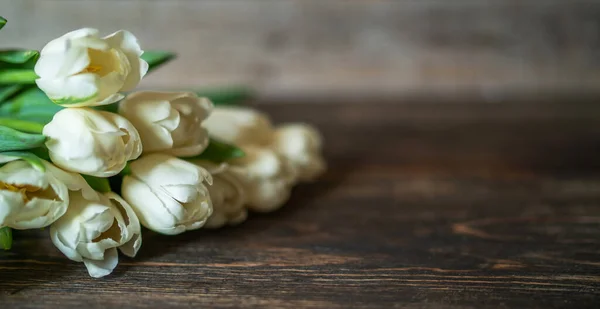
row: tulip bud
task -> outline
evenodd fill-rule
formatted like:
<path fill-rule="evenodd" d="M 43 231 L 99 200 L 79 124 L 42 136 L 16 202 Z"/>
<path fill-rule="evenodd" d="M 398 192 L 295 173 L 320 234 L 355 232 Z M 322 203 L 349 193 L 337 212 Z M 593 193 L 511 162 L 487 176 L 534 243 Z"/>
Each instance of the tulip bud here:
<path fill-rule="evenodd" d="M 240 107 L 215 107 L 212 113 L 203 124 L 208 130 L 211 136 L 228 143 L 239 145 L 247 144 L 268 146 L 273 138 L 273 130 L 272 125 L 267 116 L 253 109 Z"/>
<path fill-rule="evenodd" d="M 308 125 L 302 124 L 287 124 L 276 129 L 272 148 L 288 161 L 297 174 L 300 181 L 311 181 L 323 173 L 326 169 L 326 165 L 321 153 L 322 143 L 322 138 L 317 130 Z"/>
<path fill-rule="evenodd" d="M 213 207 L 213 212 L 205 224 L 205 228 L 219 228 L 225 225 L 236 225 L 246 220 L 247 216 L 247 211 L 244 205 L 246 201 L 246 197 L 244 189 L 238 175 L 225 164 L 217 165 L 208 161 L 196 160 L 192 160 L 191 162 L 208 170 L 212 176 L 213 180 L 213 184 L 208 189 Z"/>
<path fill-rule="evenodd" d="M 139 218 L 142 225 L 151 230 L 164 234 L 173 235 L 202 227 L 212 212 L 212 205 L 208 190 L 204 183 L 212 184 L 212 178 L 209 172 L 202 168 L 186 161 L 167 155 L 158 153 L 144 156 L 130 164 L 131 174 L 124 177 L 122 187 L 122 194 L 125 200 L 129 202 Z"/>
<path fill-rule="evenodd" d="M 119 196 L 111 192 L 99 195 L 99 200 L 88 200 L 78 192 L 71 192 L 69 208 L 65 215 L 51 226 L 50 231 L 52 241 L 57 248 L 71 260 L 84 263 L 90 275 L 96 278 L 105 276 L 111 273 L 118 263 L 117 247 L 129 257 L 135 256 L 141 245 L 141 230 L 139 221 L 130 206 Z"/>
<path fill-rule="evenodd" d="M 16 229 L 30 229 L 46 227 L 64 215 L 69 205 L 69 190 L 81 190 L 83 195 L 90 199 L 97 199 L 97 194 L 87 184 L 81 175 L 66 172 L 43 160 L 45 169 L 44 173 L 23 160 L 9 162 L 0 168 L 0 227 L 7 226 Z"/>
<path fill-rule="evenodd" d="M 141 137 L 144 153 L 159 152 L 167 153 L 176 156 L 184 156 L 189 157 L 198 155 L 207 147 L 209 139 L 207 131 L 201 126 L 201 122 L 207 118 L 212 109 L 212 103 L 206 98 L 198 98 L 196 94 L 187 92 L 137 92 L 128 95 L 119 105 L 119 114 L 127 118 L 137 129 Z"/>
<path fill-rule="evenodd" d="M 128 161 L 139 157 L 142 151 L 142 145 L 136 128 L 126 119 L 116 114 L 84 108 L 67 108 L 55 113 L 53 120 L 44 127 L 43 134 L 48 138 L 46 144 L 51 159 L 58 166 L 66 170 L 99 177 L 109 177 L 118 174 L 125 166 Z"/>
<path fill-rule="evenodd" d="M 124 97 L 118 91 L 128 91 L 135 88 L 148 69 L 148 64 L 140 58 L 142 52 L 135 36 L 129 32 L 121 30 L 103 38 L 99 38 L 98 29 L 83 28 L 68 33 L 48 43 L 40 52 L 40 57 L 35 66 L 35 72 L 40 78 L 36 80 L 37 85 L 56 104 L 68 107 L 95 106 L 113 103 Z"/>
<path fill-rule="evenodd" d="M 291 191 L 291 185 L 296 176 L 290 166 L 277 153 L 267 148 L 248 145 L 241 147 L 247 156 L 231 161 L 232 168 L 242 182 L 246 194 L 247 200 L 246 204 L 249 209 L 259 212 L 268 212 L 273 211 L 279 208 L 289 199 Z"/>

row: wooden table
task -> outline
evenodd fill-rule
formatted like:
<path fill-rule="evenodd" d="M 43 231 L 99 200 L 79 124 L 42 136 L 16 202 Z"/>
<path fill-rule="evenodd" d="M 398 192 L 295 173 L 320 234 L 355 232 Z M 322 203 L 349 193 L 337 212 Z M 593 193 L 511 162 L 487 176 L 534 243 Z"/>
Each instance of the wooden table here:
<path fill-rule="evenodd" d="M 510 103 L 488 104 L 452 103 L 270 104 L 260 105 L 278 121 L 309 121 L 319 126 L 325 136 L 330 171 L 318 182 L 298 187 L 286 207 L 270 215 L 254 215 L 241 226 L 214 231 L 196 231 L 173 237 L 144 232 L 144 244 L 136 260 L 124 257 L 113 275 L 102 279 L 90 279 L 83 265 L 69 261 L 52 246 L 46 231 L 17 232 L 13 250 L 0 253 L 0 308 L 112 308 L 181 307 L 200 308 L 223 307 L 342 308 L 357 307 L 450 308 L 599 307 L 600 298 L 600 103 L 592 101 L 575 103 Z"/>

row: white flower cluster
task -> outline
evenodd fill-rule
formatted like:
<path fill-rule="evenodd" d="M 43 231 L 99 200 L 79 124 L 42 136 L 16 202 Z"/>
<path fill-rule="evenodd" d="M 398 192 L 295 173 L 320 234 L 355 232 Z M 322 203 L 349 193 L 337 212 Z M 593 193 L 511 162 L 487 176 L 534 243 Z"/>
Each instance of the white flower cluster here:
<path fill-rule="evenodd" d="M 140 57 L 143 53 L 134 35 L 126 31 L 120 31 L 102 38 L 95 29 L 86 28 L 68 33 L 48 43 L 42 51 L 35 68 L 38 86 L 55 103 L 64 106 L 43 129 L 50 161 L 43 161 L 45 170 L 36 169 L 24 160 L 15 160 L 0 166 L 0 228 L 33 229 L 49 226 L 52 242 L 69 259 L 84 263 L 93 278 L 109 275 L 118 264 L 118 249 L 127 256 L 134 257 L 142 245 L 141 226 L 162 234 L 173 235 L 203 227 L 212 228 L 238 224 L 246 220 L 249 211 L 266 212 L 276 210 L 288 200 L 292 187 L 299 182 L 313 180 L 325 170 L 325 164 L 321 154 L 322 140 L 316 129 L 304 124 L 290 124 L 274 127 L 266 116 L 252 109 L 236 107 L 214 107 L 210 100 L 187 92 L 134 92 L 124 96 L 121 92 L 134 89 L 147 72 L 148 64 Z M 246 155 L 223 162 L 212 162 L 200 155 L 209 147 L 210 137 L 239 147 Z M 94 177 L 119 179 L 121 196 L 113 192 L 98 192 L 87 183 Z M 118 114 L 100 110 L 93 107 L 119 102 Z"/>

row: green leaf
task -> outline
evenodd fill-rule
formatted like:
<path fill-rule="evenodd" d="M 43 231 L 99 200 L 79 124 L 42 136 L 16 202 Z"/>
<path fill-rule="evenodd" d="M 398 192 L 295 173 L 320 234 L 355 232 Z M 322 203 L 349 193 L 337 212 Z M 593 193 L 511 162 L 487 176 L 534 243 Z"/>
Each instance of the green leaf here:
<path fill-rule="evenodd" d="M 13 157 L 19 158 L 29 163 L 33 167 L 38 170 L 42 172 L 43 172 L 45 171 L 45 167 L 43 163 L 40 158 L 33 153 L 29 152 L 11 151 L 13 152 L 0 152 L 0 156 L 4 156 Z"/>
<path fill-rule="evenodd" d="M 8 127 L 22 132 L 31 133 L 42 134 L 43 129 L 44 125 L 36 122 L 28 121 L 21 120 L 12 118 L 0 118 L 0 126 Z"/>
<path fill-rule="evenodd" d="M 4 126 L 0 126 L 0 152 L 31 149 L 39 147 L 43 145 L 45 141 L 46 137 L 40 134 L 34 134 L 24 133 Z"/>
<path fill-rule="evenodd" d="M 7 20 L 5 18 L 1 17 L 0 18 L 0 29 L 2 29 L 5 25 L 7 22 Z"/>
<path fill-rule="evenodd" d="M 199 96 L 208 98 L 216 105 L 237 105 L 241 102 L 251 100 L 254 96 L 254 94 L 249 88 L 233 86 L 231 87 L 216 89 L 209 89 L 199 90 L 196 92 Z"/>
<path fill-rule="evenodd" d="M 146 51 L 142 54 L 141 58 L 146 61 L 149 65 L 149 69 L 148 70 L 149 72 L 157 68 L 161 65 L 175 58 L 176 55 L 174 53 L 163 51 Z"/>
<path fill-rule="evenodd" d="M 110 104 L 98 106 L 93 107 L 94 109 L 108 112 L 113 113 L 118 113 L 119 103 L 121 102 L 116 102 Z"/>
<path fill-rule="evenodd" d="M 2 246 L 4 250 L 10 250 L 12 246 L 13 239 L 12 234 L 12 229 L 8 227 L 3 227 L 1 228 L 0 229 L 0 246 Z"/>
<path fill-rule="evenodd" d="M 126 163 L 126 165 L 123 169 L 119 174 L 119 175 L 124 176 L 130 175 L 132 173 L 131 171 L 131 167 L 129 163 Z"/>
<path fill-rule="evenodd" d="M 24 87 L 21 85 L 10 85 L 6 86 L 0 86 L 0 102 L 3 102 L 11 97 L 21 90 Z"/>
<path fill-rule="evenodd" d="M 0 107 L 0 116 L 13 118 L 23 120 L 37 122 L 42 124 L 46 124 L 51 121 L 55 113 L 64 108 L 55 104 L 37 87 L 32 87 L 14 96 Z"/>
<path fill-rule="evenodd" d="M 0 61 L 7 63 L 16 64 L 23 64 L 29 61 L 36 61 L 39 57 L 39 52 L 34 50 L 0 50 Z"/>
<path fill-rule="evenodd" d="M 211 137 L 208 147 L 199 155 L 194 157 L 186 158 L 184 159 L 198 159 L 205 160 L 217 163 L 221 163 L 230 160 L 246 156 L 244 152 L 236 146 L 219 141 Z"/>
<path fill-rule="evenodd" d="M 5 104 L 11 104 L 11 110 L 15 112 L 26 106 L 36 106 L 34 107 L 43 106 L 56 106 L 47 96 L 43 91 L 36 87 L 31 87 L 16 95 L 10 98 L 10 100 Z M 22 85 L 20 87 L 28 87 Z"/>
<path fill-rule="evenodd" d="M 34 84 L 38 77 L 32 69 L 15 69 L 12 68 L 8 69 L 4 69 L 0 70 L 0 84 L 4 85 L 9 84 Z"/>
<path fill-rule="evenodd" d="M 83 177 L 90 186 L 95 190 L 103 193 L 108 192 L 112 191 L 111 190 L 110 184 L 108 178 L 102 178 L 86 175 L 82 175 Z"/>

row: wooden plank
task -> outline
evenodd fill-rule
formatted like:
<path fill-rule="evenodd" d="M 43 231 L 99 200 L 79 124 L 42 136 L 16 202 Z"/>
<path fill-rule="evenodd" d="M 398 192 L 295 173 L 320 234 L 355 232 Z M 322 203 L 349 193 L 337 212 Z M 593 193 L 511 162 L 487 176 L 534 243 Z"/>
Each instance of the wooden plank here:
<path fill-rule="evenodd" d="M 265 103 L 260 105 L 278 121 L 311 121 L 324 132 L 330 171 L 316 183 L 297 187 L 289 203 L 281 210 L 269 215 L 253 215 L 241 226 L 213 231 L 195 231 L 171 238 L 144 231 L 144 244 L 137 259 L 122 258 L 114 274 L 100 280 L 89 279 L 83 265 L 68 261 L 51 245 L 46 231 L 17 232 L 13 250 L 0 253 L 0 302 L 3 308 L 143 308 L 147 307 L 256 308 L 390 308 L 396 306 L 406 308 L 587 308 L 595 306 L 600 295 L 600 207 L 600 152 L 598 115 L 600 110 L 597 100 L 588 103 L 558 104 L 543 101 L 538 104 L 505 103 L 493 105 L 476 103 L 406 104 L 295 104 Z"/>
<path fill-rule="evenodd" d="M 469 91 L 491 96 L 497 93 L 526 92 L 537 94 L 547 91 L 595 92 L 600 84 L 600 65 L 598 61 L 600 24 L 600 2 L 592 0 L 582 1 L 539 0 L 523 1 L 498 0 L 486 1 L 461 0 L 455 1 L 396 1 L 392 0 L 368 1 L 259 0 L 203 1 L 175 0 L 164 1 L 44 0 L 0 0 L 0 6 L 9 22 L 2 34 L 1 46 L 20 46 L 39 49 L 46 41 L 73 29 L 85 26 L 97 27 L 108 33 L 121 28 L 129 29 L 138 35 L 145 48 L 175 50 L 181 57 L 143 82 L 143 87 L 190 88 L 228 84 L 245 84 L 255 87 L 266 97 L 309 95 L 315 96 L 402 95 L 413 93 L 431 93 L 454 94 Z"/>

